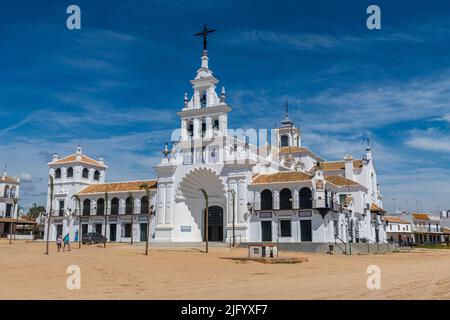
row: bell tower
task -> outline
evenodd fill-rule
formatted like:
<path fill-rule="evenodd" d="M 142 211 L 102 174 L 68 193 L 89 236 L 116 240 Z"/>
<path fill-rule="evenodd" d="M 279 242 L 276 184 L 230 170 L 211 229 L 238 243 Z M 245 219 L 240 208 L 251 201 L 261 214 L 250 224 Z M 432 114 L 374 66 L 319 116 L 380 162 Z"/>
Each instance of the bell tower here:
<path fill-rule="evenodd" d="M 204 26 L 202 32 L 195 35 L 203 35 L 204 45 L 201 60 L 201 66 L 197 71 L 196 77 L 191 82 L 193 93 L 189 100 L 187 92 L 184 97 L 184 105 L 181 112 L 177 112 L 181 119 L 181 141 L 196 140 L 198 139 L 211 138 L 218 136 L 225 136 L 227 132 L 227 114 L 231 109 L 226 102 L 226 97 L 225 88 L 222 88 L 219 96 L 216 91 L 219 80 L 215 78 L 212 71 L 209 67 L 209 60 L 208 53 L 206 49 L 207 44 L 206 39 L 207 35 L 216 30 L 211 30 Z"/>
<path fill-rule="evenodd" d="M 286 100 L 285 107 L 285 116 L 281 122 L 281 126 L 275 129 L 276 136 L 279 148 L 288 147 L 301 147 L 301 133 L 300 129 L 295 127 L 293 121 L 289 118 L 288 111 L 288 103 Z"/>

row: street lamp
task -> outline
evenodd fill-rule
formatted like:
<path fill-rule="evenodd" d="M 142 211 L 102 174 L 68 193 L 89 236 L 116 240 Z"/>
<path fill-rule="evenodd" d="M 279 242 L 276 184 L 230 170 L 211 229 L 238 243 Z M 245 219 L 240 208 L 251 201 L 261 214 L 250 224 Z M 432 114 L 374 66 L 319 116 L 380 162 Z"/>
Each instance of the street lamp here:
<path fill-rule="evenodd" d="M 232 213 L 232 235 L 233 239 L 232 241 L 232 245 L 234 248 L 236 244 L 235 241 L 235 197 L 236 193 L 234 189 L 230 189 L 229 192 L 231 193 L 232 197 L 232 207 L 233 205 Z"/>
<path fill-rule="evenodd" d="M 250 213 L 252 213 L 253 212 L 253 208 L 251 203 L 249 201 L 247 204 L 247 208 Z"/>
<path fill-rule="evenodd" d="M 46 249 L 46 253 L 48 256 L 49 252 L 49 242 L 50 224 L 51 216 L 53 209 L 53 197 L 54 185 L 53 176 L 51 175 L 49 175 L 50 185 L 50 206 L 48 214 L 47 230 Z"/>
<path fill-rule="evenodd" d="M 154 215 L 154 207 L 155 206 L 151 205 L 148 212 L 147 225 L 147 234 L 145 255 L 148 255 L 149 240 L 150 228 L 151 216 Z"/>

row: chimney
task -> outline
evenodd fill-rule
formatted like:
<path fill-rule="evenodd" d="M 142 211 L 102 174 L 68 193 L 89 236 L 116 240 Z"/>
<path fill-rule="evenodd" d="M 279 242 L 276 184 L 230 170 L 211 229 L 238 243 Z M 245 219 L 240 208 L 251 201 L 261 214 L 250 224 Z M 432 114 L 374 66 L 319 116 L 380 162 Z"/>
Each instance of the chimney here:
<path fill-rule="evenodd" d="M 52 161 L 54 162 L 58 160 L 58 155 L 59 154 L 55 153 L 54 152 Z"/>
<path fill-rule="evenodd" d="M 350 155 L 346 155 L 344 159 L 345 163 L 345 178 L 349 179 L 353 179 L 353 157 Z"/>
<path fill-rule="evenodd" d="M 103 157 L 100 157 L 99 159 L 99 163 L 103 165 L 104 165 L 104 161 Z"/>

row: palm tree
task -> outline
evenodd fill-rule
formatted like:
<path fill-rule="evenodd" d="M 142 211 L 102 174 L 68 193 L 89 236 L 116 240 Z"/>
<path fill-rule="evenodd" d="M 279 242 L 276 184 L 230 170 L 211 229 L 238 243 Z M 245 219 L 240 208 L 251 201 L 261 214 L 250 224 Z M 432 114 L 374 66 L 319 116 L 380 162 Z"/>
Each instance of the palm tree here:
<path fill-rule="evenodd" d="M 140 189 L 142 190 L 142 189 L 146 191 L 146 195 L 148 200 L 148 203 L 149 207 L 147 208 L 148 218 L 146 240 L 146 246 L 145 255 L 148 255 L 149 240 L 150 226 L 151 221 L 151 217 L 153 214 L 153 209 L 152 211 L 153 206 L 150 205 L 151 201 L 150 200 L 150 186 L 148 183 L 144 183 L 140 185 Z"/>
<path fill-rule="evenodd" d="M 79 249 L 81 249 L 82 228 L 81 219 L 81 200 L 79 196 L 75 194 L 75 195 L 72 196 L 72 198 L 75 202 L 75 210 L 78 214 L 79 226 L 78 234 L 79 232 L 78 239 L 79 245 Z"/>
<path fill-rule="evenodd" d="M 205 240 L 206 244 L 205 249 L 206 253 L 208 253 L 208 196 L 207 192 L 203 189 L 201 187 L 200 191 L 203 193 L 205 201 Z"/>
<path fill-rule="evenodd" d="M 108 239 L 107 238 L 107 224 L 108 220 L 107 217 L 108 207 L 108 203 L 109 197 L 107 189 L 105 192 L 105 204 L 104 208 L 105 224 L 105 239 Z M 105 240 L 104 244 L 104 248 L 106 248 L 106 243 L 107 241 Z"/>
<path fill-rule="evenodd" d="M 133 245 L 133 232 L 134 214 L 134 196 L 132 192 L 131 191 L 128 193 L 131 201 L 131 245 Z"/>

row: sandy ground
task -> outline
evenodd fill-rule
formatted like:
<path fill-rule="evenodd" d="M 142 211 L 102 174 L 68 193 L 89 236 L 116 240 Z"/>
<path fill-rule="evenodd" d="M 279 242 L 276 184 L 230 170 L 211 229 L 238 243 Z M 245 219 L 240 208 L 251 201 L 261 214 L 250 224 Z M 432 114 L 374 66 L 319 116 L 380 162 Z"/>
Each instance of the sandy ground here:
<path fill-rule="evenodd" d="M 282 256 L 307 256 L 310 262 L 298 264 L 263 264 L 255 262 L 239 262 L 220 258 L 246 256 L 246 250 L 223 247 L 213 247 L 208 254 L 202 253 L 199 248 L 158 246 L 151 249 L 149 257 L 144 255 L 144 247 L 125 244 L 109 244 L 105 250 L 102 246 L 83 246 L 80 251 L 76 246 L 69 252 L 56 252 L 55 244 L 51 244 L 50 256 L 44 254 L 45 244 L 16 241 L 11 245 L 2 239 L 0 243 L 0 299 L 280 299 L 450 299 L 450 250 L 415 250 L 410 253 L 394 253 L 377 255 L 352 256 L 303 253 L 281 253 Z M 66 271 L 69 265 L 78 265 L 81 270 L 81 290 L 67 290 L 66 285 L 67 276 Z M 368 290 L 366 283 L 368 277 L 367 270 L 368 265 L 378 265 L 381 270 L 381 289 Z"/>

